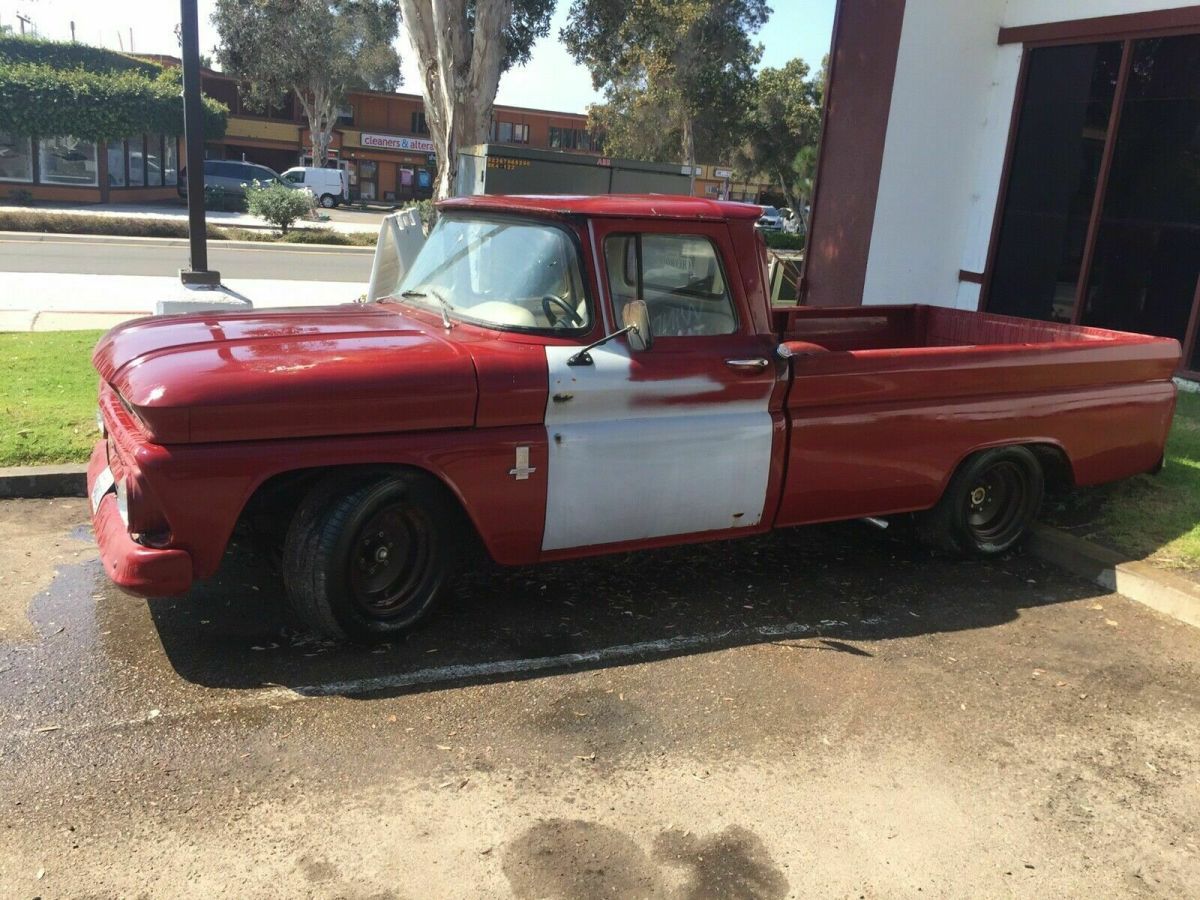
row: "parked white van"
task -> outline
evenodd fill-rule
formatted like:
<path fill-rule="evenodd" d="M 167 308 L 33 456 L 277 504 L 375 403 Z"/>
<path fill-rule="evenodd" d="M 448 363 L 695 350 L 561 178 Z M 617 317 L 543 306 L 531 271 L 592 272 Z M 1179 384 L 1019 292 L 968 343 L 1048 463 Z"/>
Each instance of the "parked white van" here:
<path fill-rule="evenodd" d="M 292 187 L 307 188 L 317 199 L 323 208 L 333 208 L 343 202 L 349 201 L 349 179 L 345 170 L 340 169 L 297 166 L 286 170 L 280 176 L 283 181 Z"/>

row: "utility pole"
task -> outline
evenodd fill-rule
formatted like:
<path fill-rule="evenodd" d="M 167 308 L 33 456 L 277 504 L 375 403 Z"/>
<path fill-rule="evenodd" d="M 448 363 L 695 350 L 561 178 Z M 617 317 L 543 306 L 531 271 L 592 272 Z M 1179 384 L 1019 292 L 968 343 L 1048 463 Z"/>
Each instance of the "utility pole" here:
<path fill-rule="evenodd" d="M 76 32 L 74 19 L 70 21 L 71 42 L 74 43 L 76 42 Z"/>
<path fill-rule="evenodd" d="M 20 30 L 23 37 L 26 33 L 26 25 L 32 25 L 32 18 L 17 12 L 16 17 L 20 23 Z"/>
<path fill-rule="evenodd" d="M 216 286 L 220 284 L 220 272 L 208 270 L 204 200 L 204 153 L 203 116 L 198 41 L 198 23 L 197 0 L 180 0 L 185 141 L 187 162 L 187 189 L 190 253 L 190 267 L 179 272 L 183 285 L 199 285 Z"/>

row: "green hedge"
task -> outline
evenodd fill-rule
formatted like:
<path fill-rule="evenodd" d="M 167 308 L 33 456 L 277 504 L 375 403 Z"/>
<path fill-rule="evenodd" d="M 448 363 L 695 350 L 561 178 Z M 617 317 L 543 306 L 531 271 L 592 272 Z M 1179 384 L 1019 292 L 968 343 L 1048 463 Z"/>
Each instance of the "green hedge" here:
<path fill-rule="evenodd" d="M 151 79 L 157 78 L 163 68 L 158 64 L 106 49 L 75 43 L 61 42 L 4 34 L 0 39 L 0 60 L 15 63 L 28 63 L 46 65 L 56 69 L 83 69 L 94 72 L 110 72 L 133 71 Z"/>
<path fill-rule="evenodd" d="M 779 232 L 764 232 L 764 236 L 767 246 L 771 248 L 785 250 L 801 250 L 805 249 L 806 239 L 804 235 L 796 234 L 790 234 Z"/>
<path fill-rule="evenodd" d="M 0 130 L 25 135 L 51 136 L 70 135 L 92 139 L 116 139 L 145 132 L 179 136 L 183 131 L 183 107 L 178 73 L 169 70 L 152 79 L 137 71 L 93 72 L 82 69 L 56 69 L 44 63 L 0 62 Z M 228 111 L 222 103 L 204 97 L 204 131 L 206 140 L 220 139 L 225 133 Z"/>

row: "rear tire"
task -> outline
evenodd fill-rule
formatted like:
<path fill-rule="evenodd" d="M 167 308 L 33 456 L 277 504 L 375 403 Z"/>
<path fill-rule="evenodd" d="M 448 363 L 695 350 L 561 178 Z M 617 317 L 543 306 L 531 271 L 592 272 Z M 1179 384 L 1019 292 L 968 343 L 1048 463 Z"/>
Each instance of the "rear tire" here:
<path fill-rule="evenodd" d="M 455 513 L 438 485 L 420 473 L 374 474 L 335 479 L 318 485 L 298 507 L 285 540 L 283 563 L 285 588 L 296 614 L 310 629 L 333 639 L 368 643 L 397 638 L 427 617 L 446 591 L 456 554 Z"/>
<path fill-rule="evenodd" d="M 953 476 L 940 501 L 934 508 L 918 516 L 918 534 L 925 543 L 937 549 L 963 556 L 995 556 L 1008 551 L 1024 538 L 1038 513 L 1044 493 L 1044 476 L 1040 463 L 1034 453 L 1022 445 L 984 450 L 968 458 Z"/>
<path fill-rule="evenodd" d="M 320 198 L 320 204 L 323 208 L 330 209 L 336 207 L 337 201 L 333 195 L 329 194 L 322 194 Z"/>

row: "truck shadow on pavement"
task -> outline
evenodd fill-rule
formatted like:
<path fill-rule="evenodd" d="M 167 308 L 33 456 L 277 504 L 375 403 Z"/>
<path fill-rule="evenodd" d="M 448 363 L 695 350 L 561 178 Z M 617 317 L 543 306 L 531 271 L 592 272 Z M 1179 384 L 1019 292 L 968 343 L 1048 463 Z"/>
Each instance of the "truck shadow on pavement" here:
<path fill-rule="evenodd" d="M 937 556 L 902 537 L 853 523 L 782 531 L 736 542 L 706 544 L 527 568 L 505 569 L 489 565 L 461 576 L 456 591 L 427 625 L 397 643 L 366 647 L 328 644 L 298 630 L 290 615 L 278 575 L 236 544 L 218 575 L 182 598 L 148 600 L 150 614 L 169 662 L 182 679 L 207 687 L 238 689 L 284 686 L 302 694 L 372 698 L 474 683 L 490 683 L 641 662 L 752 644 L 783 643 L 801 652 L 839 652 L 867 658 L 874 655 L 873 644 L 898 637 L 990 627 L 1016 619 L 1022 609 L 1095 596 L 1098 589 L 1028 557 L 1016 555 L 993 561 L 963 561 Z"/>

